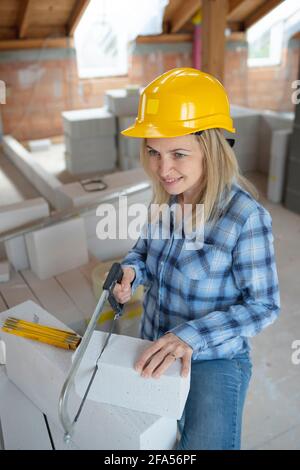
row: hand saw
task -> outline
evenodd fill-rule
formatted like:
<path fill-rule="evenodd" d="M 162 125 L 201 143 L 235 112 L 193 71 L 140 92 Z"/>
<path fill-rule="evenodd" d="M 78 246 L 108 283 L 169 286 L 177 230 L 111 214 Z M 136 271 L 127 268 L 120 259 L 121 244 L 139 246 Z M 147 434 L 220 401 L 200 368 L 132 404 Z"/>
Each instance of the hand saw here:
<path fill-rule="evenodd" d="M 64 440 L 69 443 L 73 430 L 74 426 L 79 417 L 87 397 L 89 391 L 98 370 L 98 363 L 104 351 L 107 346 L 113 330 L 116 321 L 122 313 L 123 309 L 123 305 L 118 303 L 115 299 L 112 292 L 116 284 L 121 282 L 123 275 L 123 271 L 121 265 L 118 263 L 114 263 L 109 272 L 103 285 L 103 291 L 94 312 L 79 346 L 77 350 L 70 370 L 64 384 L 60 395 L 59 404 L 59 414 L 62 425 L 65 431 Z M 110 303 L 115 313 L 114 319 L 104 345 L 98 357 L 90 380 L 73 422 L 69 417 L 67 408 L 67 404 L 70 391 L 84 354 L 87 348 L 93 332 L 95 328 L 107 298 Z"/>

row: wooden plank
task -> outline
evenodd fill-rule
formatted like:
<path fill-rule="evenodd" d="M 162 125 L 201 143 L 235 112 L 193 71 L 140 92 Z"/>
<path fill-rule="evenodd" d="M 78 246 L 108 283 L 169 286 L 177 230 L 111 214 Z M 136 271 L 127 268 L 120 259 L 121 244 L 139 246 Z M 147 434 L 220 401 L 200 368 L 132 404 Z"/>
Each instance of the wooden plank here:
<path fill-rule="evenodd" d="M 169 0 L 169 2 L 164 11 L 164 21 L 170 21 L 173 16 L 174 16 L 175 12 L 180 6 L 182 2 L 182 0 Z"/>
<path fill-rule="evenodd" d="M 136 38 L 136 42 L 141 44 L 144 43 L 168 43 L 187 42 L 191 42 L 193 38 L 193 35 L 189 33 L 178 33 L 174 34 L 164 34 L 149 36 L 139 36 Z"/>
<path fill-rule="evenodd" d="M 66 37 L 59 37 L 57 38 L 53 38 L 41 39 L 37 38 L 33 39 L 29 39 L 1 40 L 0 43 L 0 51 L 7 50 L 31 49 L 46 48 L 73 48 L 73 42 L 72 38 Z"/>
<path fill-rule="evenodd" d="M 51 278 L 44 280 L 40 280 L 31 270 L 25 270 L 21 272 L 24 279 L 30 287 L 39 301 L 42 307 L 50 313 L 54 315 L 55 317 L 80 334 L 84 333 L 86 327 L 86 323 L 82 314 L 78 309 L 72 300 L 67 294 L 56 280 L 55 278 Z"/>
<path fill-rule="evenodd" d="M 203 0 L 202 3 L 203 18 L 202 25 L 202 58 L 201 62 L 203 71 L 211 74 L 217 78 L 222 82 L 224 74 L 225 40 L 226 17 L 227 11 L 227 1 L 221 0 Z"/>
<path fill-rule="evenodd" d="M 281 3 L 282 3 L 282 0 L 267 0 L 249 16 L 245 19 L 244 24 L 245 22 L 245 28 L 247 29 L 251 26 L 258 21 Z"/>
<path fill-rule="evenodd" d="M 228 11 L 227 20 L 230 21 L 239 21 L 243 22 L 246 18 L 248 16 L 262 4 L 264 0 L 229 0 L 228 3 Z"/>
<path fill-rule="evenodd" d="M 179 31 L 182 26 L 201 8 L 202 2 L 201 0 L 185 0 L 178 9 L 176 9 L 173 15 L 170 19 L 171 27 L 171 33 L 175 33 L 175 32 Z"/>
<path fill-rule="evenodd" d="M 75 6 L 70 16 L 67 27 L 67 32 L 69 36 L 72 36 L 80 20 L 90 1 L 91 0 L 80 0 L 75 2 Z"/>
<path fill-rule="evenodd" d="M 33 293 L 19 273 L 15 271 L 11 268 L 11 279 L 7 282 L 0 285 L 0 292 L 5 302 L 9 308 L 13 307 L 27 300 L 31 300 L 37 303 L 39 303 L 38 299 Z"/>
<path fill-rule="evenodd" d="M 226 42 L 230 42 L 241 41 L 241 42 L 246 41 L 246 33 L 243 31 L 235 31 L 237 32 L 233 32 L 228 36 L 226 38 Z"/>
<path fill-rule="evenodd" d="M 20 4 L 20 10 L 18 22 L 18 34 L 19 38 L 24 38 L 26 35 L 28 31 L 28 27 L 30 22 L 30 7 L 32 7 L 32 0 L 23 0 Z"/>
<path fill-rule="evenodd" d="M 4 27 L 0 26 L 0 42 L 2 39 L 5 40 L 13 39 L 17 38 L 17 28 L 13 27 Z"/>
<path fill-rule="evenodd" d="M 76 306 L 81 312 L 86 319 L 90 319 L 93 313 L 96 306 L 96 301 L 91 285 L 83 274 L 79 269 L 74 269 L 61 274 L 55 277 L 57 281 L 73 301 Z"/>
<path fill-rule="evenodd" d="M 5 450 L 51 450 L 52 448 L 44 417 L 40 410 L 10 381 L 4 371 L 4 366 L 0 366 L 0 393 L 1 397 L 0 404 L 0 416 Z"/>

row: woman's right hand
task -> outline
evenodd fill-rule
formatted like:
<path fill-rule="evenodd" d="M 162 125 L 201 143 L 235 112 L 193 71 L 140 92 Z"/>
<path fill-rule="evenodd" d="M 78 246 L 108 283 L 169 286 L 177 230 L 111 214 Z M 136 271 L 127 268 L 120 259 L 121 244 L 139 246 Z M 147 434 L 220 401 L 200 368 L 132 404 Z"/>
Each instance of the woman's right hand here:
<path fill-rule="evenodd" d="M 117 283 L 114 288 L 113 290 L 113 294 L 115 298 L 119 303 L 124 304 L 130 300 L 132 294 L 131 289 L 131 284 L 135 277 L 135 270 L 132 268 L 128 267 L 124 267 L 123 269 L 122 267 L 123 273 L 123 277 L 121 283 Z"/>

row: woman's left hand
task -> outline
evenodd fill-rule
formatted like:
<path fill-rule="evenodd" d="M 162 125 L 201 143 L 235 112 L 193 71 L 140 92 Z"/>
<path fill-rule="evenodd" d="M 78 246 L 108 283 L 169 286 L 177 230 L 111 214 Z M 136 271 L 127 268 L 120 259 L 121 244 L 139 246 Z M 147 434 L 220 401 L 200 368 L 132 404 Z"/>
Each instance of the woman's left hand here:
<path fill-rule="evenodd" d="M 156 341 L 148 348 L 144 352 L 136 363 L 134 368 L 137 372 L 141 373 L 142 377 L 149 378 L 149 377 L 158 378 L 173 364 L 175 360 L 180 358 L 182 362 L 181 376 L 187 377 L 189 373 L 192 354 L 193 352 L 192 348 L 186 343 L 172 333 L 168 333 Z"/>

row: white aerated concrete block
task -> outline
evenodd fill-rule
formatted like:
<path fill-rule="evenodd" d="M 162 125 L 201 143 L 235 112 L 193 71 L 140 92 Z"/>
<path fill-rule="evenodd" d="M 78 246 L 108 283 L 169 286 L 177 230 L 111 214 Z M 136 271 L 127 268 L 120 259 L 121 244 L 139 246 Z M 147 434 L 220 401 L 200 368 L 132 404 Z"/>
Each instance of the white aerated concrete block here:
<path fill-rule="evenodd" d="M 58 423 L 58 393 L 70 364 L 72 352 L 7 333 L 1 331 L 1 335 L 6 345 L 6 367 L 8 376 L 27 396 L 37 407 L 50 416 Z M 27 301 L 0 314 L 1 321 L 5 319 L 10 316 L 28 321 L 72 331 L 65 325 L 32 301 Z"/>
<path fill-rule="evenodd" d="M 135 410 L 176 419 L 181 418 L 190 387 L 190 375 L 186 378 L 181 377 L 181 360 L 176 360 L 160 379 L 145 379 L 135 371 L 134 364 L 138 358 L 152 343 L 146 340 L 118 335 L 112 335 L 109 344 L 102 355 L 99 363 L 100 373 L 96 375 L 89 393 L 89 399 L 97 402 L 115 405 Z M 95 331 L 85 354 L 75 382 L 75 388 L 79 396 L 83 397 L 94 366 L 106 339 L 106 333 Z"/>
<path fill-rule="evenodd" d="M 0 261 L 0 282 L 5 282 L 9 281 L 10 275 L 10 269 L 9 262 L 7 261 Z"/>
<path fill-rule="evenodd" d="M 177 424 L 175 420 L 92 402 L 88 397 L 74 429 L 72 440 L 79 449 L 173 449 L 176 437 Z M 51 430 L 55 427 L 55 439 L 63 439 L 62 427 L 58 415 L 58 406 L 61 390 L 71 365 L 72 352 L 3 332 L 3 338 L 6 344 L 7 354 L 7 375 L 18 387 L 48 418 Z M 66 326 L 32 301 L 28 301 L 0 314 L 1 319 L 13 316 L 29 321 L 35 321 L 41 324 L 69 330 Z M 70 418 L 74 417 L 81 401 L 75 393 L 71 393 L 68 408 Z"/>
<path fill-rule="evenodd" d="M 67 152 L 75 156 L 82 157 L 89 156 L 100 155 L 111 149 L 112 143 L 115 148 L 115 135 L 102 136 L 98 136 L 87 138 L 83 138 L 79 140 L 71 138 L 65 133 L 64 139 Z"/>
<path fill-rule="evenodd" d="M 133 116 L 118 117 L 118 126 L 120 132 L 118 136 L 118 140 L 119 144 L 118 149 L 119 164 L 121 169 L 126 170 L 135 167 L 139 161 L 140 155 L 141 139 L 127 137 L 122 135 L 121 131 L 127 128 L 133 124 L 135 120 Z"/>
<path fill-rule="evenodd" d="M 4 341 L 0 339 L 0 364 L 2 365 L 6 364 L 6 352 L 5 343 Z"/>
<path fill-rule="evenodd" d="M 88 262 L 88 254 L 84 222 L 81 218 L 70 220 L 48 227 L 30 233 L 25 236 L 30 264 L 32 269 L 39 278 L 43 280 L 71 269 L 75 268 Z"/>
<path fill-rule="evenodd" d="M 18 203 L 0 206 L 0 232 L 4 232 L 26 223 L 45 217 L 49 215 L 49 207 L 47 202 L 42 198 L 36 198 L 28 200 Z"/>
<path fill-rule="evenodd" d="M 111 111 L 114 115 L 119 116 L 130 116 L 137 115 L 140 95 L 138 90 L 136 93 L 128 93 L 126 89 L 115 89 L 111 90 L 107 90 L 104 96 L 104 104 L 108 106 L 109 111 Z"/>
<path fill-rule="evenodd" d="M 17 271 L 24 270 L 29 268 L 29 262 L 25 240 L 25 236 L 21 235 L 8 240 L 4 242 L 7 257 L 10 263 L 15 269 Z"/>
<path fill-rule="evenodd" d="M 68 170 L 72 173 L 84 173 L 98 171 L 107 171 L 114 170 L 116 165 L 117 155 L 116 141 L 114 135 L 100 138 L 99 141 L 98 148 L 95 152 L 89 153 L 88 145 L 86 151 L 80 149 L 80 147 L 71 152 L 67 151 L 65 153 L 66 165 Z"/>
<path fill-rule="evenodd" d="M 10 381 L 5 373 L 4 368 L 0 367 L 0 412 L 4 449 L 7 450 L 52 450 L 51 443 L 44 416 L 40 410 Z"/>
<path fill-rule="evenodd" d="M 86 109 L 82 110 L 66 111 L 62 113 L 64 130 L 64 133 L 73 139 L 78 139 L 103 136 L 116 134 L 116 118 L 104 107 L 102 108 Z"/>
<path fill-rule="evenodd" d="M 38 164 L 29 152 L 15 139 L 10 136 L 5 136 L 3 139 L 3 144 L 4 152 L 15 165 L 38 191 L 41 194 L 55 207 L 56 201 L 56 191 L 62 184 L 55 176 L 47 172 L 42 166 Z"/>

